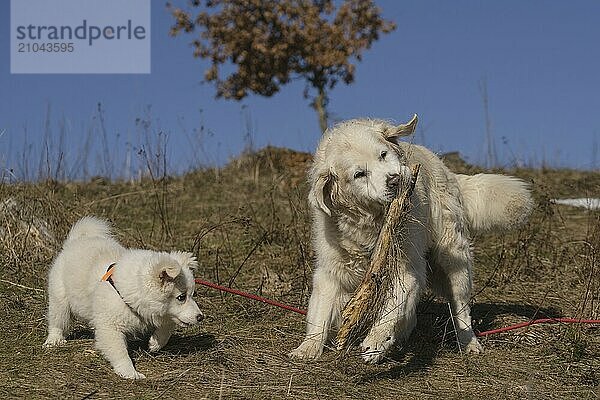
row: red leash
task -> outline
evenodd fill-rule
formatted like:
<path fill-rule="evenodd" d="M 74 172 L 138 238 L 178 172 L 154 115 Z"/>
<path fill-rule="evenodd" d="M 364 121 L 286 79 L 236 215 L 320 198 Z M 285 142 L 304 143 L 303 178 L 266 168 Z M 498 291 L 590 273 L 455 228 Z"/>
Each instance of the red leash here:
<path fill-rule="evenodd" d="M 306 311 L 281 303 L 256 295 L 227 287 L 223 286 L 210 282 L 199 279 L 195 279 L 196 283 L 222 291 L 238 295 L 244 297 L 248 298 L 288 310 L 299 314 L 306 315 Z"/>
<path fill-rule="evenodd" d="M 586 319 L 562 318 L 543 318 L 541 319 L 536 319 L 525 322 L 519 323 L 501 328 L 491 330 L 482 332 L 477 332 L 476 336 L 480 337 L 508 331 L 536 324 L 545 323 L 570 323 L 593 324 L 600 324 L 600 320 Z"/>
<path fill-rule="evenodd" d="M 536 324 L 545 323 L 569 323 L 592 324 L 600 324 L 600 320 L 588 319 L 560 318 L 542 318 L 519 323 L 501 328 L 480 332 L 476 332 L 476 336 L 481 337 L 503 332 L 509 331 Z M 298 308 L 281 303 L 256 295 L 227 287 L 199 279 L 195 279 L 195 283 L 215 289 L 237 295 L 268 304 L 290 311 L 300 314 L 306 315 L 306 311 Z"/>

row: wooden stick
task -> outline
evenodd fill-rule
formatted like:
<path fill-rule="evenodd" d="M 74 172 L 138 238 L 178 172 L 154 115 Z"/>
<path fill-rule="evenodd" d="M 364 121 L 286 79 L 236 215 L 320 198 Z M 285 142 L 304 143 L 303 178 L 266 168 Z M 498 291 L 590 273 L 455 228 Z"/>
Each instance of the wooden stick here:
<path fill-rule="evenodd" d="M 410 183 L 391 203 L 388 210 L 371 258 L 371 264 L 355 293 L 342 312 L 342 323 L 337 335 L 337 347 L 339 351 L 362 340 L 366 335 L 379 315 L 389 288 L 389 278 L 394 276 L 394 271 L 390 271 L 390 263 L 396 261 L 398 257 L 404 257 L 393 249 L 394 236 L 402 229 L 407 219 L 410 208 L 410 198 L 414 190 L 421 164 L 416 164 L 412 170 L 412 178 Z"/>

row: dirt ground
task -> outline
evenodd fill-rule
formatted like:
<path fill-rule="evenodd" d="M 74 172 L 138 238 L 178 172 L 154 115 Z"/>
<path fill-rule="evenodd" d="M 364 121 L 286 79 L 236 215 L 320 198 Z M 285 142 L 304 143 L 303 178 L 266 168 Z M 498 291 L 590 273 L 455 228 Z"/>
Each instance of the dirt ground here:
<path fill-rule="evenodd" d="M 0 184 L 0 303 L 3 327 L 0 331 L 0 398 L 72 398 L 83 399 L 120 398 L 327 399 L 471 398 L 594 399 L 600 396 L 600 326 L 563 324 L 541 325 L 483 338 L 484 355 L 464 356 L 458 351 L 446 303 L 425 295 L 419 309 L 417 330 L 382 365 L 363 365 L 356 350 L 344 355 L 330 349 L 316 362 L 289 361 L 287 353 L 301 342 L 304 330 L 303 316 L 199 286 L 195 298 L 208 317 L 200 326 L 178 331 L 159 354 L 149 354 L 144 337 L 131 342 L 130 350 L 136 366 L 148 379 L 135 382 L 120 379 L 93 347 L 93 331 L 77 323 L 65 347 L 44 350 L 47 270 L 71 224 L 84 214 L 105 217 L 113 223 L 119 239 L 128 246 L 156 249 L 181 249 L 194 252 L 199 258 L 199 277 L 305 308 L 308 302 L 313 255 L 310 242 L 310 221 L 306 201 L 305 173 L 311 155 L 269 148 L 233 161 L 227 167 L 193 172 L 181 177 L 145 178 L 141 183 L 109 182 L 100 177 L 84 183 L 43 182 L 35 184 Z M 560 197 L 600 196 L 600 173 L 565 170 L 518 170 L 501 171 L 532 181 L 537 205 L 529 224 L 516 232 L 475 237 L 475 291 L 472 311 L 475 328 L 481 331 L 538 317 L 600 318 L 600 212 L 553 205 L 549 199 Z M 447 161 L 455 172 L 482 172 L 453 156 Z"/>

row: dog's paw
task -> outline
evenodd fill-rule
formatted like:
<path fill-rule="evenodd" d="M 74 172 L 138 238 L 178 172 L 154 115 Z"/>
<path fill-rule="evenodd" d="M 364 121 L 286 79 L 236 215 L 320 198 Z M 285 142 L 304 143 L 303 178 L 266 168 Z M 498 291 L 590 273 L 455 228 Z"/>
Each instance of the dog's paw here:
<path fill-rule="evenodd" d="M 383 335 L 377 332 L 371 332 L 363 341 L 361 345 L 362 352 L 361 355 L 365 362 L 373 364 L 381 362 L 396 340 L 392 333 L 383 334 Z"/>
<path fill-rule="evenodd" d="M 473 331 L 469 329 L 459 332 L 458 337 L 460 344 L 462 352 L 466 354 L 479 354 L 483 353 L 483 348 L 479 342 Z"/>
<path fill-rule="evenodd" d="M 59 346 L 66 344 L 66 341 L 64 337 L 60 336 L 48 336 L 48 337 L 42 346 L 42 347 L 47 348 Z"/>
<path fill-rule="evenodd" d="M 484 350 L 482 346 L 479 342 L 475 336 L 473 336 L 469 342 L 465 344 L 463 344 L 463 352 L 466 354 L 482 354 Z"/>
<path fill-rule="evenodd" d="M 310 340 L 305 340 L 302 344 L 288 354 L 289 357 L 293 359 L 314 359 L 319 357 L 322 353 L 323 349 L 319 340 L 312 340 L 308 339 Z"/>
<path fill-rule="evenodd" d="M 148 345 L 149 351 L 153 353 L 158 352 L 162 347 L 158 340 L 153 336 L 151 337 L 150 337 Z"/>

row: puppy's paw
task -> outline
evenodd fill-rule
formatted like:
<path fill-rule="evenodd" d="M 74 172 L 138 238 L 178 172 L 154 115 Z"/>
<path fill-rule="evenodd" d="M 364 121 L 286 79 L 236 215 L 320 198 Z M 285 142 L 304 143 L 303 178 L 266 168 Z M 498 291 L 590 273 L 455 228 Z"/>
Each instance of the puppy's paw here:
<path fill-rule="evenodd" d="M 115 368 L 115 370 L 116 374 L 126 379 L 131 379 L 135 380 L 144 379 L 146 378 L 144 374 L 140 373 L 133 368 L 118 368 L 120 369 Z"/>
<path fill-rule="evenodd" d="M 134 371 L 133 374 L 132 374 L 125 376 L 123 375 L 121 376 L 127 379 L 131 379 L 136 380 L 145 379 L 146 377 L 145 375 L 137 371 Z"/>
<path fill-rule="evenodd" d="M 381 362 L 395 341 L 394 335 L 390 332 L 385 333 L 381 332 L 371 331 L 367 337 L 363 341 L 361 345 L 362 352 L 361 356 L 365 362 L 373 364 Z"/>
<path fill-rule="evenodd" d="M 484 350 L 482 346 L 479 342 L 475 336 L 473 336 L 469 342 L 465 344 L 463 344 L 463 350 L 465 354 L 482 354 Z"/>
<path fill-rule="evenodd" d="M 42 346 L 42 347 L 47 348 L 59 346 L 66 344 L 66 341 L 64 337 L 60 336 L 48 336 L 48 337 Z"/>
<path fill-rule="evenodd" d="M 313 359 L 317 358 L 322 354 L 323 348 L 319 340 L 312 340 L 308 339 L 310 340 L 305 340 L 302 344 L 288 354 L 289 357 L 293 359 Z"/>

